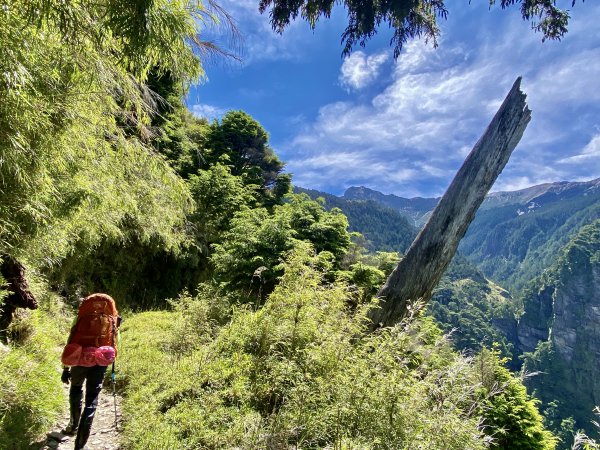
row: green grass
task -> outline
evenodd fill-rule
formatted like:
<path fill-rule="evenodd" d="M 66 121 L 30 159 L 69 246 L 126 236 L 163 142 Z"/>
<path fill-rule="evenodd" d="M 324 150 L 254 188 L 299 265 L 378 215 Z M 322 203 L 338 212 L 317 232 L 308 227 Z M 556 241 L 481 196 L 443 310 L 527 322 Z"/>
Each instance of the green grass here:
<path fill-rule="evenodd" d="M 53 426 L 68 404 L 66 400 L 60 379 L 61 368 L 60 359 L 61 346 L 65 338 L 64 317 L 43 309 L 24 313 L 11 326 L 12 335 L 18 338 L 9 344 L 0 346 L 0 448 L 14 450 L 29 448 L 30 442 L 38 439 Z"/>

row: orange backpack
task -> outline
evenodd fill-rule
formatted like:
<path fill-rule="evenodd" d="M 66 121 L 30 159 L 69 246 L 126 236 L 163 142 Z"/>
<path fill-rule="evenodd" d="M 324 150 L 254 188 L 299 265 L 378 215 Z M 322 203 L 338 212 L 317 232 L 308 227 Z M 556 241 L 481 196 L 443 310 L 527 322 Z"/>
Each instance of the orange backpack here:
<path fill-rule="evenodd" d="M 116 342 L 116 338 L 118 323 L 118 313 L 114 299 L 107 294 L 98 293 L 90 295 L 84 299 L 79 308 L 77 321 L 71 332 L 70 338 L 68 343 L 73 344 L 79 344 L 82 348 L 91 347 L 101 347 L 108 346 L 114 348 L 116 356 L 117 347 Z"/>

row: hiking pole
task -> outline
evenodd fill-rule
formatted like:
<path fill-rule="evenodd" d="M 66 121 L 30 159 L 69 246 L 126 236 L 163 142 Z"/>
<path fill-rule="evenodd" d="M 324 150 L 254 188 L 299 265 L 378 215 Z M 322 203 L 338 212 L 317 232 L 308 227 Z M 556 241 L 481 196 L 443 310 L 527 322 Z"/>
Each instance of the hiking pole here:
<path fill-rule="evenodd" d="M 115 364 L 113 361 L 112 366 L 112 371 L 111 376 L 113 395 L 114 404 L 115 424 L 115 430 L 118 431 L 118 422 L 117 409 L 116 388 Z"/>

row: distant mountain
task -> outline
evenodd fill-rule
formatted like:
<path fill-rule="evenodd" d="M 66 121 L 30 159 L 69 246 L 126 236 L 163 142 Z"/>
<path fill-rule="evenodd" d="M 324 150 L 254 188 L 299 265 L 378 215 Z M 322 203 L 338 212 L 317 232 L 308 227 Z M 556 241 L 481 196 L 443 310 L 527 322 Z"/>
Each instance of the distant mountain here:
<path fill-rule="evenodd" d="M 516 292 L 522 288 L 527 281 L 538 275 L 551 264 L 560 250 L 581 227 L 600 217 L 600 178 L 586 182 L 560 182 L 543 184 L 520 190 L 490 193 L 484 201 L 459 248 L 460 252 L 483 271 L 484 275 Z M 417 227 L 423 227 L 440 198 L 405 198 L 390 194 L 386 194 L 364 187 L 350 187 L 341 198 L 333 196 L 336 200 L 371 201 L 393 209 L 408 219 Z"/>
<path fill-rule="evenodd" d="M 418 229 L 410 223 L 404 215 L 393 209 L 372 200 L 350 200 L 319 191 L 295 187 L 294 192 L 308 194 L 311 198 L 316 199 L 320 197 L 324 199 L 326 209 L 340 208 L 347 217 L 349 222 L 349 230 L 359 232 L 365 237 L 367 249 L 373 252 L 378 251 L 390 251 L 405 252 L 416 236 Z"/>
<path fill-rule="evenodd" d="M 586 182 L 572 182 L 564 181 L 552 183 L 546 183 L 515 191 L 504 191 L 489 193 L 479 210 L 486 210 L 509 205 L 521 205 L 520 214 L 529 212 L 545 203 L 550 203 L 560 200 L 593 194 L 600 189 L 600 178 Z M 394 209 L 413 220 L 416 226 L 423 226 L 429 216 L 439 201 L 441 197 L 429 198 L 416 197 L 412 198 L 406 198 L 390 194 L 384 194 L 366 187 L 349 187 L 341 198 L 348 200 L 371 200 Z"/>
<path fill-rule="evenodd" d="M 541 273 L 554 262 L 560 251 L 574 234 L 584 226 L 600 218 L 600 178 L 587 182 L 562 182 L 541 185 L 513 192 L 501 192 L 490 194 L 481 207 L 459 247 L 459 251 L 482 270 L 485 275 L 515 292 L 520 289 L 530 280 Z"/>
<path fill-rule="evenodd" d="M 397 196 L 393 194 L 385 194 L 362 186 L 360 187 L 351 187 L 346 190 L 342 198 L 346 200 L 371 200 L 396 210 L 406 217 L 412 220 L 413 225 L 420 227 L 426 222 L 429 216 L 441 198 L 423 198 L 419 197 L 413 198 L 405 198 Z"/>
<path fill-rule="evenodd" d="M 530 206 L 534 208 L 557 201 L 582 196 L 592 195 L 600 190 L 600 178 L 586 182 L 570 182 L 566 181 L 551 183 L 546 183 L 515 191 L 498 192 L 490 193 L 482 205 L 481 209 L 489 209 L 502 206 L 514 204 L 518 204 Z"/>

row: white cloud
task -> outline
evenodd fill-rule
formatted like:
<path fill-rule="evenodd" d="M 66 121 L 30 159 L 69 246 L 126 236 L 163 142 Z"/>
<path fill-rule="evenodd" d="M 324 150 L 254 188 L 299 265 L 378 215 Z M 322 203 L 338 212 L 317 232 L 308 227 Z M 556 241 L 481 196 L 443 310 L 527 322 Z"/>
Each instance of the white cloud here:
<path fill-rule="evenodd" d="M 323 189 L 332 179 L 340 177 L 340 167 L 343 167 L 344 178 L 347 186 L 368 184 L 373 173 L 381 175 L 381 182 L 393 185 L 404 184 L 409 185 L 419 175 L 418 171 L 408 166 L 402 167 L 391 167 L 384 161 L 377 161 L 370 158 L 368 154 L 360 154 L 355 152 L 333 151 L 326 154 L 313 155 L 296 161 L 295 168 L 302 168 L 294 173 L 294 183 L 301 186 L 306 186 L 317 189 Z"/>
<path fill-rule="evenodd" d="M 513 177 L 509 179 L 496 183 L 493 190 L 495 192 L 514 191 L 524 189 L 533 185 L 538 184 L 542 184 L 536 182 L 532 177 L 526 176 L 520 176 L 516 177 Z"/>
<path fill-rule="evenodd" d="M 248 65 L 254 61 L 265 60 L 295 60 L 299 59 L 302 47 L 302 40 L 300 34 L 296 32 L 301 25 L 308 26 L 302 21 L 292 21 L 282 36 L 273 31 L 269 19 L 269 13 L 260 14 L 257 0 L 223 0 L 218 3 L 234 20 L 240 32 L 241 38 L 239 55 L 243 65 Z"/>
<path fill-rule="evenodd" d="M 356 51 L 344 59 L 343 63 L 340 70 L 339 81 L 341 85 L 348 88 L 357 90 L 362 89 L 376 80 L 380 72 L 381 67 L 389 58 L 389 54 L 387 51 L 367 56 L 363 51 Z"/>
<path fill-rule="evenodd" d="M 562 164 L 595 164 L 596 169 L 600 169 L 600 134 L 596 134 L 590 141 L 582 150 L 579 154 L 560 159 L 558 162 Z"/>
<path fill-rule="evenodd" d="M 216 119 L 220 119 L 227 111 L 227 109 L 220 108 L 212 105 L 202 104 L 196 104 L 191 107 L 191 111 L 198 117 L 205 118 L 210 121 Z"/>
<path fill-rule="evenodd" d="M 517 76 L 523 74 L 523 84 L 534 118 L 494 190 L 520 188 L 543 182 L 581 178 L 581 171 L 569 170 L 567 166 L 584 160 L 595 162 L 595 170 L 599 171 L 600 137 L 592 138 L 590 130 L 599 125 L 600 81 L 600 37 L 590 37 L 589 30 L 594 29 L 600 7 L 590 16 L 577 19 L 589 22 L 590 27 L 579 34 L 570 34 L 561 42 L 540 43 L 540 36 L 533 33 L 519 20 L 506 16 L 494 22 L 482 20 L 477 35 L 464 35 L 463 40 L 457 39 L 459 23 L 452 24 L 457 30 L 444 30 L 446 38 L 436 50 L 421 41 L 409 41 L 393 68 L 392 82 L 368 99 L 360 98 L 323 105 L 314 120 L 287 144 L 285 157 L 298 185 L 308 179 L 315 187 L 331 185 L 333 178 L 346 185 L 360 183 L 403 195 L 414 189 L 424 195 L 436 195 L 445 189 L 463 160 L 484 130 Z M 375 79 L 383 62 L 369 65 L 368 58 L 362 51 L 344 61 L 340 80 L 344 86 L 359 89 Z M 586 148 L 575 156 L 564 158 L 566 152 L 574 153 L 579 139 Z M 303 174 L 310 161 L 310 173 Z"/>
<path fill-rule="evenodd" d="M 491 117 L 485 114 L 485 104 L 480 99 L 485 89 L 483 81 L 493 73 L 493 67 L 466 67 L 462 70 L 444 60 L 431 61 L 432 56 L 438 60 L 442 57 L 432 53 L 422 43 L 410 43 L 407 54 L 410 59 L 410 70 L 399 68 L 403 60 L 397 62 L 393 83 L 373 97 L 369 103 L 337 102 L 323 106 L 313 124 L 296 137 L 290 147 L 310 157 L 293 156 L 287 165 L 296 176 L 305 170 L 304 162 L 316 153 L 328 155 L 331 149 L 343 149 L 345 157 L 328 160 L 328 173 L 324 174 L 324 182 L 331 176 L 348 180 L 360 180 L 365 183 L 377 179 L 378 184 L 390 190 L 400 190 L 405 194 L 418 178 L 437 179 L 436 184 L 445 183 L 458 166 L 477 138 L 474 127 L 483 132 L 483 123 Z M 433 183 L 431 189 L 439 193 L 439 189 Z M 465 59 L 461 55 L 459 65 Z M 459 52 L 454 52 L 452 58 L 456 57 Z M 430 57 L 420 57 L 427 53 Z"/>

